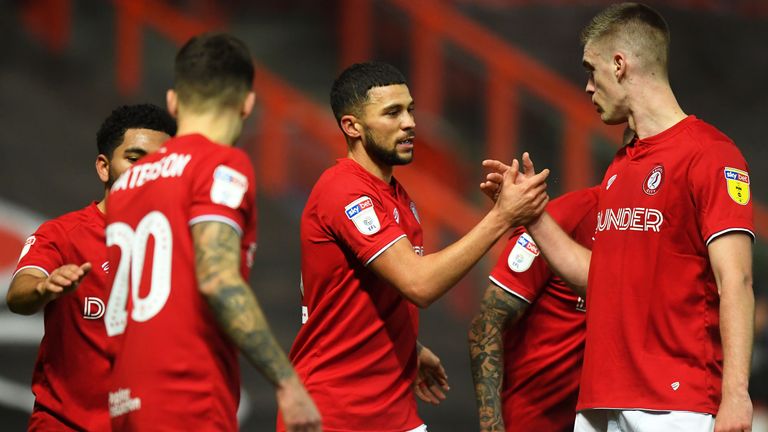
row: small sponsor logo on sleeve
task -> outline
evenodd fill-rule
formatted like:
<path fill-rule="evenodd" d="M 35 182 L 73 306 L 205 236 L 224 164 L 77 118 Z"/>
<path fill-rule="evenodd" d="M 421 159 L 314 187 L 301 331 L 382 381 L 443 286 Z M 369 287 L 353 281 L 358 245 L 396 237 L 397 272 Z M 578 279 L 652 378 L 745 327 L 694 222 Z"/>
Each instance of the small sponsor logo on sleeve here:
<path fill-rule="evenodd" d="M 510 252 L 507 261 L 510 269 L 515 272 L 523 272 L 529 269 L 535 259 L 540 253 L 537 246 L 529 234 L 523 233 L 518 239 L 515 245 Z"/>
<path fill-rule="evenodd" d="M 354 224 L 359 231 L 365 235 L 369 235 L 374 234 L 380 230 L 381 225 L 375 212 L 372 200 L 368 196 L 363 196 L 348 204 L 345 208 L 345 214 Z"/>
<path fill-rule="evenodd" d="M 747 172 L 728 167 L 724 168 L 724 174 L 726 182 L 728 194 L 737 204 L 744 205 L 748 205 L 750 198 L 750 180 L 749 175 Z"/>
<path fill-rule="evenodd" d="M 606 187 L 605 189 L 608 190 L 610 189 L 612 185 L 615 181 L 617 177 L 617 174 L 613 174 L 609 179 L 607 182 Z"/>
<path fill-rule="evenodd" d="M 216 204 L 221 204 L 234 209 L 239 207 L 248 188 L 248 181 L 246 176 L 232 168 L 224 165 L 220 165 L 214 170 L 213 177 L 213 182 L 210 193 L 211 201 Z"/>
<path fill-rule="evenodd" d="M 36 237 L 34 235 L 27 238 L 24 245 L 19 257 L 18 260 L 19 261 L 29 252 L 30 248 L 34 245 L 36 241 Z"/>

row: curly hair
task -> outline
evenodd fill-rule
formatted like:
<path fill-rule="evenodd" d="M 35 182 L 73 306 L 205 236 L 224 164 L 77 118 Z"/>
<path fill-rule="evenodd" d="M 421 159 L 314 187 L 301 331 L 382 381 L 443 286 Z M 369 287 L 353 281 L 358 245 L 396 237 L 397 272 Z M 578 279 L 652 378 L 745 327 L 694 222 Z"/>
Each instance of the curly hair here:
<path fill-rule="evenodd" d="M 175 136 L 177 128 L 176 122 L 166 110 L 153 104 L 138 104 L 134 105 L 124 105 L 117 108 L 103 121 L 96 135 L 98 152 L 111 159 L 115 148 L 122 144 L 126 130 L 131 129 L 148 129 L 166 133 L 170 136 Z"/>

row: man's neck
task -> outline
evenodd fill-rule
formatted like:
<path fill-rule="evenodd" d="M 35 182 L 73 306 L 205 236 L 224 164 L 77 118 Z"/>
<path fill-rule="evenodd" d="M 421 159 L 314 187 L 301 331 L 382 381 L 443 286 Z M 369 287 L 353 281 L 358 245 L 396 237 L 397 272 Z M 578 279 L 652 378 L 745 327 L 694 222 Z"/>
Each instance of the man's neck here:
<path fill-rule="evenodd" d="M 211 141 L 221 145 L 232 146 L 240 135 L 242 128 L 242 119 L 235 111 L 226 111 L 222 112 L 204 113 L 201 114 L 190 112 L 179 114 L 177 136 L 193 134 L 201 134 Z"/>
<path fill-rule="evenodd" d="M 647 138 L 658 134 L 670 128 L 681 121 L 687 116 L 678 103 L 669 85 L 665 82 L 657 82 L 653 83 L 646 83 L 638 87 L 641 91 L 634 98 L 635 103 L 631 104 L 629 119 L 628 118 L 630 128 L 635 131 L 639 139 Z"/>
<path fill-rule="evenodd" d="M 96 204 L 98 209 L 102 214 L 106 214 L 106 202 L 109 191 L 109 189 L 105 187 L 105 191 L 104 198 Z"/>
<path fill-rule="evenodd" d="M 354 160 L 366 170 L 389 185 L 391 181 L 393 173 L 393 167 L 390 165 L 383 165 L 373 160 L 364 149 L 362 145 L 354 145 L 348 152 L 347 157 Z"/>

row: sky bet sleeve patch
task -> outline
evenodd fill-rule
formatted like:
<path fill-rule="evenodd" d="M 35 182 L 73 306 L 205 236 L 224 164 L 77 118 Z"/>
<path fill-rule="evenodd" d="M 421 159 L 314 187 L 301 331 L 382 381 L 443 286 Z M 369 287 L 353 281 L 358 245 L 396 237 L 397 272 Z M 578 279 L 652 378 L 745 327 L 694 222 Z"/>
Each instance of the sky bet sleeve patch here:
<path fill-rule="evenodd" d="M 727 186 L 729 196 L 738 204 L 743 205 L 748 205 L 750 198 L 750 182 L 749 175 L 747 172 L 728 167 L 724 168 L 724 174 Z"/>
<path fill-rule="evenodd" d="M 511 270 L 515 272 L 524 272 L 530 268 L 534 260 L 539 254 L 539 249 L 528 233 L 523 233 L 518 239 L 515 245 L 510 252 L 508 259 L 508 265 Z"/>
<path fill-rule="evenodd" d="M 379 231 L 381 227 L 379 220 L 374 210 L 373 203 L 371 199 L 367 196 L 362 196 L 346 206 L 345 211 L 348 219 L 352 220 L 358 230 L 365 235 L 370 235 Z"/>
<path fill-rule="evenodd" d="M 211 201 L 216 204 L 221 204 L 229 207 L 235 209 L 239 207 L 248 188 L 248 180 L 246 176 L 234 169 L 224 165 L 220 165 L 214 170 L 213 177 L 213 182 L 210 193 Z"/>

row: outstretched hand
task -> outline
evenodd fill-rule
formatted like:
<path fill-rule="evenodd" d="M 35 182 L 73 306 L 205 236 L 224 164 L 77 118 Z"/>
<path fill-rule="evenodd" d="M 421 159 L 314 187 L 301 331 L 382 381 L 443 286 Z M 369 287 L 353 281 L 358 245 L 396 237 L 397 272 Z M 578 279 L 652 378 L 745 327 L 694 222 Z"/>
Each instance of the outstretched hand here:
<path fill-rule="evenodd" d="M 92 266 L 88 261 L 80 266 L 73 264 L 66 264 L 56 269 L 45 279 L 38 283 L 35 289 L 42 297 L 58 298 L 62 295 L 75 289 L 92 268 Z"/>

